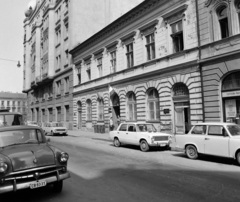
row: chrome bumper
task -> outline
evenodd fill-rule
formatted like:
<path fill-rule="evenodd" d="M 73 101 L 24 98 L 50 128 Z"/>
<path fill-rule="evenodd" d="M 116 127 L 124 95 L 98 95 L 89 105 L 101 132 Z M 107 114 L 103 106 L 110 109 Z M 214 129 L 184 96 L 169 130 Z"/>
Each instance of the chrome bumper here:
<path fill-rule="evenodd" d="M 35 181 L 31 181 L 23 183 L 15 184 L 13 182 L 13 185 L 8 185 L 4 186 L 4 184 L 2 185 L 0 185 L 0 194 L 8 192 L 15 191 L 19 190 L 26 189 L 30 188 L 30 184 L 35 182 L 38 180 L 33 180 Z M 59 176 L 54 176 L 46 178 L 40 179 L 42 180 L 44 180 L 48 183 L 46 184 L 52 183 L 58 181 L 64 180 L 65 179 L 70 178 L 70 174 L 68 171 L 67 173 L 61 174 L 57 175 Z"/>

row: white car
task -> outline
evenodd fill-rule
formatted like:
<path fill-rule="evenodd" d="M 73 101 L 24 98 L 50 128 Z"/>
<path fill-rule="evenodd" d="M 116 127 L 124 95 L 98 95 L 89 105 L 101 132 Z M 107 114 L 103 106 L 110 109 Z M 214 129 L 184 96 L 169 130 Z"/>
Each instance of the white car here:
<path fill-rule="evenodd" d="M 67 131 L 68 132 L 66 127 L 63 126 L 63 123 L 57 122 L 51 122 L 43 124 L 42 128 L 45 134 L 46 135 L 50 135 L 55 136 L 53 135 L 60 134 L 67 135 Z"/>
<path fill-rule="evenodd" d="M 35 121 L 28 121 L 27 120 L 26 125 L 31 126 L 38 126 L 38 123 Z"/>
<path fill-rule="evenodd" d="M 168 148 L 170 143 L 171 137 L 171 135 L 169 134 L 158 132 L 157 131 L 153 124 L 143 123 L 123 123 L 114 131 L 110 131 L 109 134 L 109 139 L 113 141 L 114 146 L 118 147 L 122 144 L 127 144 L 136 145 L 140 146 L 141 151 L 145 152 L 149 150 L 150 147 L 163 147 Z"/>
<path fill-rule="evenodd" d="M 188 134 L 182 135 L 175 135 L 176 141 L 176 148 L 181 150 L 181 149 L 185 150 L 187 156 L 191 159 L 196 159 L 199 153 L 204 154 L 218 156 L 231 158 L 236 159 L 238 164 L 240 164 L 240 126 L 236 124 L 232 123 L 198 123 L 192 127 Z"/>

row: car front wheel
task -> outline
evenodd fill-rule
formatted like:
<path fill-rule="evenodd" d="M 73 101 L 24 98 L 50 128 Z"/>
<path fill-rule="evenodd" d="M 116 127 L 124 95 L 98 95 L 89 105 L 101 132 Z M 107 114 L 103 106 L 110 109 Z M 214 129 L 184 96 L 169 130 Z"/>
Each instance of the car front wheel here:
<path fill-rule="evenodd" d="M 120 147 L 121 144 L 118 138 L 115 137 L 113 141 L 114 146 L 116 147 Z"/>
<path fill-rule="evenodd" d="M 198 157 L 198 153 L 196 147 L 192 145 L 188 145 L 186 148 L 186 156 L 187 154 L 188 158 L 193 159 L 197 159 Z"/>
<path fill-rule="evenodd" d="M 236 160 L 238 165 L 240 165 L 240 151 L 238 151 L 236 155 Z"/>
<path fill-rule="evenodd" d="M 146 152 L 149 150 L 149 146 L 146 140 L 142 140 L 140 143 L 140 147 L 141 151 Z"/>
<path fill-rule="evenodd" d="M 60 193 L 62 190 L 63 185 L 63 181 L 62 180 L 60 181 L 54 182 L 53 184 L 53 188 L 55 192 Z"/>

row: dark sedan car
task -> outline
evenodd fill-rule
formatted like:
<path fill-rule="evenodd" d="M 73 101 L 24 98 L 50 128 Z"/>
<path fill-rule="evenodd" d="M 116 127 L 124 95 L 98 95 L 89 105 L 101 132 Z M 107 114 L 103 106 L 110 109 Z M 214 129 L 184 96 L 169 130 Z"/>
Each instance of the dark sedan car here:
<path fill-rule="evenodd" d="M 63 181 L 71 176 L 67 170 L 67 162 L 69 157 L 67 153 L 48 143 L 41 128 L 33 126 L 13 126 L 9 127 L 4 127 L 0 128 L 0 193 L 15 191 L 23 189 L 33 189 L 49 185 L 53 185 L 54 190 L 57 192 L 62 192 Z"/>

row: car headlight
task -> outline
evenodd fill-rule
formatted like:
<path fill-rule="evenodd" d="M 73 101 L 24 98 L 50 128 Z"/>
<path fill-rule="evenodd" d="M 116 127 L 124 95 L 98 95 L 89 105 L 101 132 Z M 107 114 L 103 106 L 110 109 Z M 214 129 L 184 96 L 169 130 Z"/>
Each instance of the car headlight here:
<path fill-rule="evenodd" d="M 4 162 L 0 162 L 0 173 L 2 173 L 6 172 L 6 171 L 8 167 L 9 166 L 5 163 Z"/>
<path fill-rule="evenodd" d="M 155 139 L 153 136 L 151 139 L 151 143 L 154 143 Z"/>
<path fill-rule="evenodd" d="M 60 162 L 63 163 L 68 161 L 69 157 L 69 155 L 67 153 L 63 152 L 60 154 Z"/>

